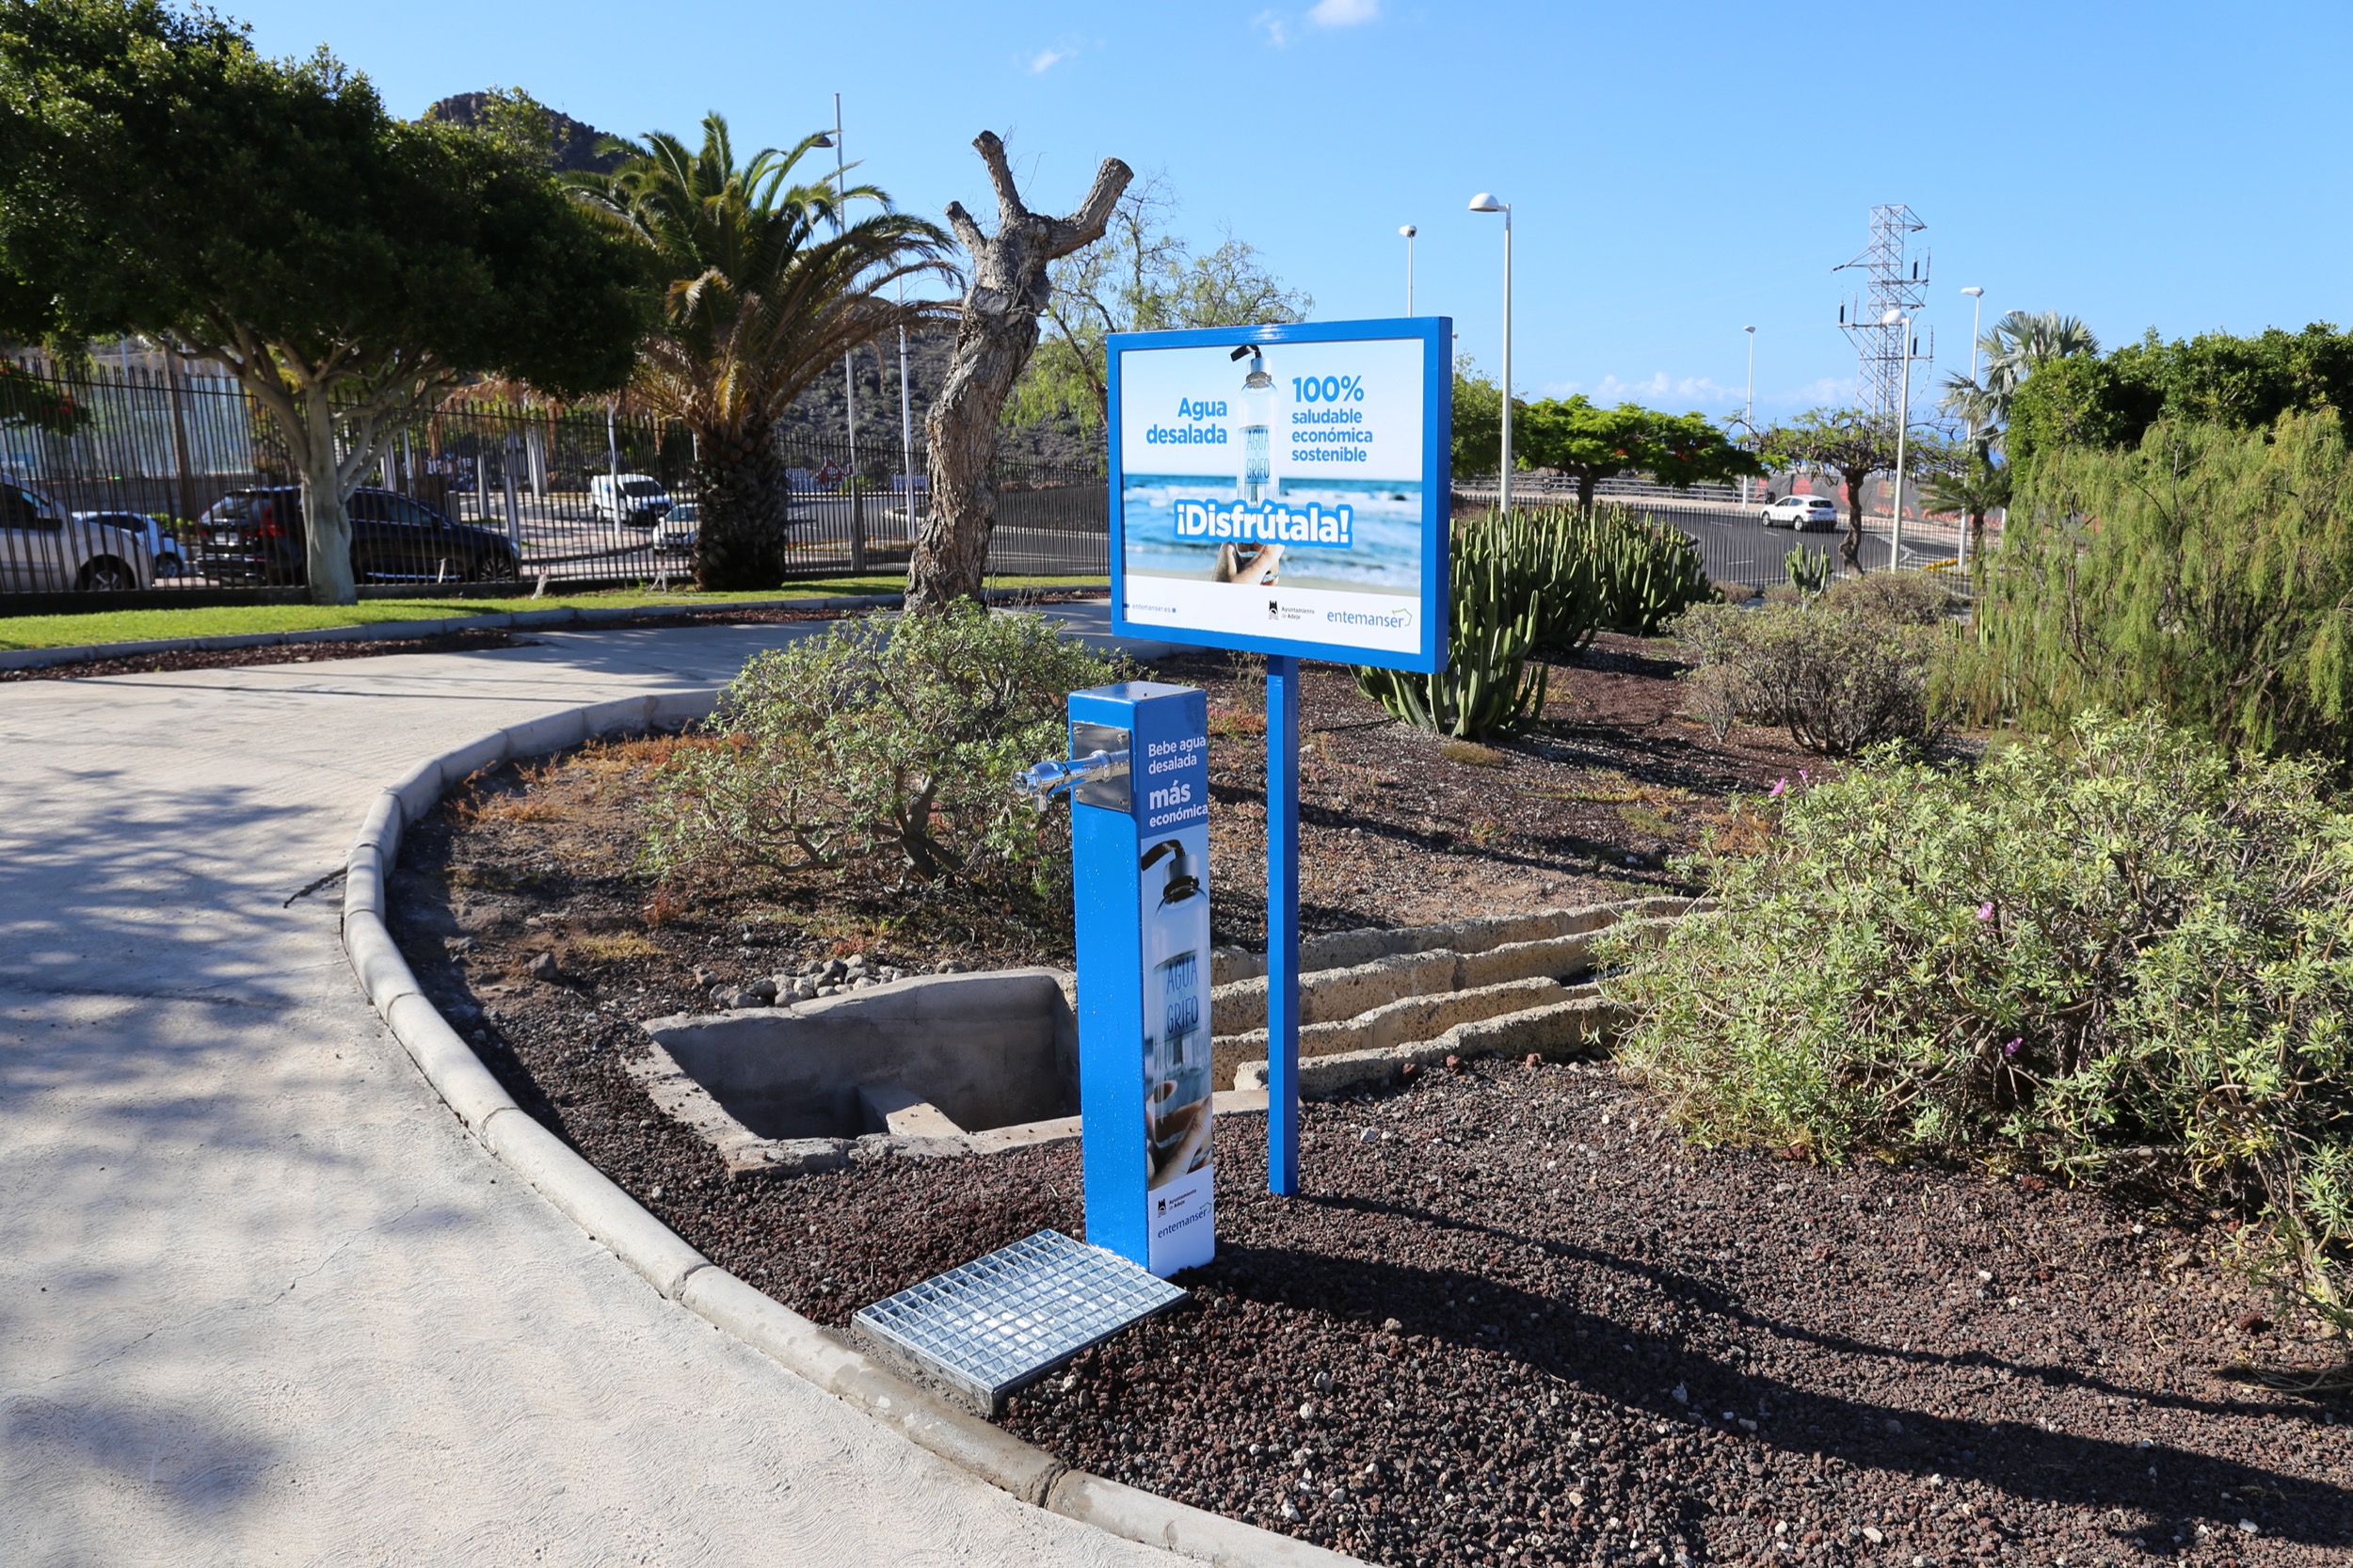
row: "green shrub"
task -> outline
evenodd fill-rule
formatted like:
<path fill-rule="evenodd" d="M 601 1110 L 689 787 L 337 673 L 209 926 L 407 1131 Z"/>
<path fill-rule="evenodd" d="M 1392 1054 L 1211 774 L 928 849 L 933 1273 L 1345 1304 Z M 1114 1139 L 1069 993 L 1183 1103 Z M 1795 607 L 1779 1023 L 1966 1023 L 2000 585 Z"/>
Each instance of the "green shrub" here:
<path fill-rule="evenodd" d="M 1067 887 L 1066 818 L 1035 818 L 1011 785 L 1017 769 L 1066 749 L 1065 694 L 1120 678 L 1117 670 L 1036 616 L 991 614 L 967 602 L 937 615 L 845 619 L 822 635 L 754 658 L 728 688 L 706 729 L 725 744 L 680 749 L 655 784 L 648 854 L 650 869 L 668 879 L 750 870 L 835 869 L 879 882 L 1051 899 Z"/>
<path fill-rule="evenodd" d="M 1944 638 L 1946 589 L 1919 573 L 1878 573 L 1841 581 L 1816 598 L 1768 603 L 1753 611 L 1721 604 L 1696 606 L 1674 623 L 1673 634 L 1690 649 L 1694 664 L 1686 673 L 1687 706 L 1721 740 L 1736 722 L 1782 727 L 1796 744 L 1818 754 L 1841 757 L 1893 741 L 1926 743 L 1941 728 L 1929 701 L 1929 674 Z"/>
<path fill-rule="evenodd" d="M 2027 741 L 1950 772 L 1881 754 L 1827 781 L 1746 806 L 1700 857 L 1717 903 L 1643 948 L 1620 942 L 1609 957 L 1627 965 L 1606 987 L 1636 1015 L 1623 1055 L 1703 1141 L 1802 1147 L 1833 1161 L 1870 1150 L 1993 1156 L 2095 1181 L 2156 1158 L 2206 1192 L 2244 1200 L 2265 1223 L 2246 1232 L 2250 1265 L 2350 1332 L 2353 1255 L 2353 824 L 2326 805 L 2311 763 L 2254 761 L 2234 771 L 2212 746 L 2145 717 L 2127 721 L 2084 716 L 2066 742 Z"/>
<path fill-rule="evenodd" d="M 2000 549 L 1986 555 L 1974 638 L 1949 669 L 1949 698 L 1979 723 L 2010 717 L 2029 728 L 2060 732 L 2080 708 L 2152 709 L 2234 751 L 2318 755 L 2341 766 L 2353 761 L 2353 467 L 2337 416 L 2292 413 L 2268 431 L 2158 424 L 2135 451 L 2051 450 L 2022 474 Z"/>

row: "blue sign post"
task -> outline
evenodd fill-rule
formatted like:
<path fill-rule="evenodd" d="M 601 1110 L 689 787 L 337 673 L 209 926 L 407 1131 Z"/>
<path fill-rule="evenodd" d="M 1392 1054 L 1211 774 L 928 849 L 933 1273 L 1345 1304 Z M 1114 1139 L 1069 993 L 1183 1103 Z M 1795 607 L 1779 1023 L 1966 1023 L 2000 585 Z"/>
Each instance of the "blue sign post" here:
<path fill-rule="evenodd" d="M 1115 633 L 1267 654 L 1269 1185 L 1276 1194 L 1298 1191 L 1298 729 L 1301 657 L 1432 673 L 1444 669 L 1448 653 L 1451 410 L 1451 319 L 1437 317 L 1112 335 L 1110 340 L 1112 620 Z"/>

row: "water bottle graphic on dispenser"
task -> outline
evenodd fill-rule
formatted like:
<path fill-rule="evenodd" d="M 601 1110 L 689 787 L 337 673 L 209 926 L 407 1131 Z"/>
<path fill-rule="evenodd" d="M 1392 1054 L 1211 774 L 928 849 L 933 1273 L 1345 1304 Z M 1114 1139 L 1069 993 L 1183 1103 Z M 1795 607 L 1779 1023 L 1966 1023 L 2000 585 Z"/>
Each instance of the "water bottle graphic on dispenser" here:
<path fill-rule="evenodd" d="M 1207 838 L 1199 828 L 1151 844 L 1142 856 L 1144 964 L 1144 1056 L 1147 1138 L 1152 1167 L 1147 1185 L 1155 1190 L 1207 1165 L 1209 1158 L 1211 1105 L 1208 968 L 1209 943 L 1209 901 L 1194 868 L 1207 844 L 1188 845 L 1185 837 Z"/>

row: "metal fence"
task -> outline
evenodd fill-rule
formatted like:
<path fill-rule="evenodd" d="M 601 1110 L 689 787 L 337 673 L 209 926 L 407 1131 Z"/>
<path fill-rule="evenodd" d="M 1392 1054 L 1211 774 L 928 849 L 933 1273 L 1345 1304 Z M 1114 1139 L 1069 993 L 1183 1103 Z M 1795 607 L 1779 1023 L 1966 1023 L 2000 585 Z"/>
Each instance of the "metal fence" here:
<path fill-rule="evenodd" d="M 1685 532 L 1698 544 L 1710 579 L 1723 584 L 1746 584 L 1760 590 L 1790 582 L 1790 561 L 1800 548 L 1829 556 L 1833 575 L 1843 575 L 1844 506 L 1837 528 L 1802 534 L 1785 526 L 1768 526 L 1762 521 L 1763 493 L 1744 505 L 1733 486 L 1695 486 L 1688 492 L 1645 483 L 1606 480 L 1597 489 L 1596 502 L 1614 503 Z M 1950 569 L 1955 562 L 1961 532 L 1956 519 L 1907 515 L 1900 545 L 1901 565 L 1907 568 Z M 1866 514 L 1859 563 L 1865 572 L 1888 569 L 1896 544 L 1888 517 Z M 1574 482 L 1539 479 L 1528 484 L 1515 475 L 1513 489 L 1513 505 L 1570 505 L 1577 499 Z M 1497 494 L 1491 478 L 1484 487 L 1458 487 L 1453 494 L 1456 511 L 1495 505 Z"/>
<path fill-rule="evenodd" d="M 301 551 L 285 543 L 297 477 L 274 423 L 233 379 L 156 361 L 65 373 L 37 364 L 0 381 L 0 595 L 154 587 L 264 598 L 300 584 Z M 394 436 L 354 495 L 355 569 L 365 584 L 514 578 L 571 587 L 686 578 L 699 516 L 694 437 L 682 426 L 616 406 L 555 407 L 461 393 Z M 927 504 L 924 446 L 917 441 L 910 469 L 895 428 L 883 439 L 776 438 L 787 478 L 786 577 L 808 578 L 903 567 Z M 998 519 L 988 566 L 991 574 L 1100 574 L 1107 570 L 1107 490 L 1100 459 L 1051 464 L 1006 456 L 995 471 Z"/>

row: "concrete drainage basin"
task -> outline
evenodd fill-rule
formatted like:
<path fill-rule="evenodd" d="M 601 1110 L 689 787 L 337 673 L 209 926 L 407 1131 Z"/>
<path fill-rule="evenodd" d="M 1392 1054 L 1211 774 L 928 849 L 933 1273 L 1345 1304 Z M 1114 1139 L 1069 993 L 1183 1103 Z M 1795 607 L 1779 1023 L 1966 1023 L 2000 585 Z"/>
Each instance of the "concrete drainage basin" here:
<path fill-rule="evenodd" d="M 1076 1028 L 1064 973 L 1048 968 L 911 978 L 832 997 L 706 1016 L 672 1016 L 644 1025 L 654 1046 L 647 1060 L 630 1066 L 660 1111 L 689 1126 L 715 1147 L 731 1170 L 811 1171 L 838 1167 L 857 1154 L 950 1156 L 1073 1139 L 1079 1136 Z"/>

